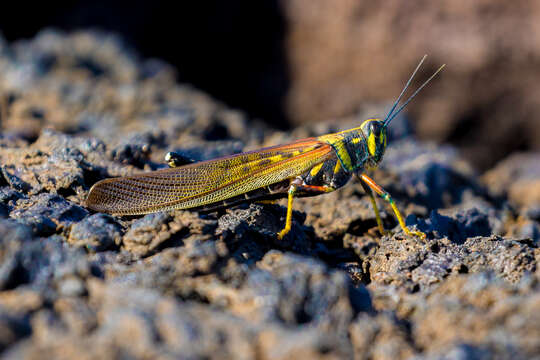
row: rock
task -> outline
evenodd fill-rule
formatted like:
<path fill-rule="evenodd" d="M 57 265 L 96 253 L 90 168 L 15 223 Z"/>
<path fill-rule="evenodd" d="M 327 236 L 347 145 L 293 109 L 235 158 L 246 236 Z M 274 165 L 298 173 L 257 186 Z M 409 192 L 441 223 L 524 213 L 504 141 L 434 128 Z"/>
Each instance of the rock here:
<path fill-rule="evenodd" d="M 222 141 L 202 142 L 198 141 L 197 144 L 193 144 L 193 146 L 184 146 L 181 148 L 175 148 L 174 151 L 183 156 L 196 162 L 213 159 L 224 156 L 231 155 L 242 152 L 244 144 L 238 141 Z"/>
<path fill-rule="evenodd" d="M 468 194 L 473 194 L 482 198 L 487 198 L 487 193 L 473 177 L 474 173 L 468 164 L 457 154 L 456 149 L 448 146 L 444 147 L 436 147 L 432 144 L 418 142 L 410 139 L 407 139 L 390 144 L 381 165 L 383 172 L 375 179 L 381 179 L 382 184 L 393 196 L 397 197 L 401 194 L 406 194 L 407 200 L 425 206 L 430 210 L 447 207 L 463 202 Z M 397 179 L 391 179 L 397 175 Z"/>
<path fill-rule="evenodd" d="M 4 176 L 8 178 L 8 182 L 12 189 L 25 193 L 36 194 L 45 191 L 58 194 L 79 203 L 83 202 L 83 188 L 87 188 L 107 173 L 114 175 L 129 174 L 131 170 L 118 172 L 117 167 L 106 158 L 104 144 L 94 139 L 75 138 L 49 130 L 44 130 L 35 143 L 28 147 L 14 148 L 0 148 L 0 159 L 6 165 L 2 168 Z"/>
<path fill-rule="evenodd" d="M 24 250 L 26 245 L 31 242 L 33 238 L 31 228 L 27 226 L 10 219 L 0 219 L 1 248 L 0 283 L 0 288 L 4 290 L 6 289 L 13 288 L 18 283 L 23 280 L 21 276 L 20 261 L 19 254 Z"/>
<path fill-rule="evenodd" d="M 58 285 L 58 290 L 60 295 L 69 297 L 80 296 L 85 295 L 86 291 L 84 283 L 78 278 L 73 277 L 69 277 L 60 281 Z"/>
<path fill-rule="evenodd" d="M 15 174 L 16 170 L 12 167 L 2 166 L 1 170 L 3 177 L 9 186 L 16 191 L 25 192 L 29 191 L 31 187 L 30 185 Z"/>
<path fill-rule="evenodd" d="M 99 268 L 87 260 L 82 253 L 73 249 L 68 249 L 58 237 L 51 237 L 39 240 L 34 238 L 30 228 L 15 221 L 7 219 L 1 221 L 0 226 L 2 235 L 3 257 L 0 269 L 0 288 L 6 290 L 15 289 L 23 285 L 27 285 L 31 289 L 42 292 L 47 296 L 56 296 L 52 285 L 58 286 L 67 278 L 76 279 L 84 279 L 88 277 L 100 276 Z M 74 280 L 70 280 L 72 284 L 66 283 L 64 289 L 75 289 L 72 285 Z M 72 295 L 75 291 L 69 290 Z"/>
<path fill-rule="evenodd" d="M 0 190 L 0 203 L 2 206 L 4 218 L 5 216 L 6 218 L 9 213 L 16 205 L 16 201 L 24 197 L 24 195 L 17 191 L 9 187 L 2 187 Z"/>
<path fill-rule="evenodd" d="M 352 358 L 352 352 L 349 344 L 333 334 L 324 334 L 312 328 L 307 327 L 303 332 L 296 332 L 286 328 L 269 326 L 268 328 L 258 334 L 257 343 L 265 359 L 284 359 L 299 358 L 322 359 L 329 359 Z"/>
<path fill-rule="evenodd" d="M 354 359 L 404 359 L 409 358 L 416 353 L 415 349 L 409 340 L 410 332 L 405 321 L 399 321 L 396 317 L 386 313 L 381 313 L 376 316 L 365 314 L 361 314 L 351 323 L 349 333 L 350 331 L 351 341 L 354 351 Z"/>
<path fill-rule="evenodd" d="M 384 242 L 373 256 L 374 261 L 369 261 L 369 270 L 373 281 L 388 283 L 396 282 L 407 286 L 414 291 L 419 285 L 421 287 L 440 282 L 446 277 L 453 273 L 473 273 L 490 270 L 512 282 L 516 282 L 529 272 L 535 271 L 536 265 L 534 250 L 526 244 L 509 239 L 502 239 L 497 237 L 487 238 L 468 238 L 462 246 L 446 241 L 438 241 L 429 246 L 406 240 L 398 244 L 391 242 Z"/>
<path fill-rule="evenodd" d="M 218 227 L 216 230 L 216 234 L 226 239 L 230 237 L 234 237 L 234 241 L 251 241 L 258 240 L 264 242 L 276 242 L 275 234 L 279 232 L 285 225 L 285 218 L 286 214 L 282 208 L 272 205 L 268 205 L 250 204 L 248 208 L 229 209 L 218 221 Z M 297 222 L 294 222 L 291 232 L 283 239 L 279 241 L 278 246 L 283 246 L 287 248 L 293 248 L 297 251 L 301 252 L 308 246 L 306 237 L 299 227 Z"/>
<path fill-rule="evenodd" d="M 72 244 L 77 246 L 84 247 L 90 251 L 95 252 L 103 251 L 117 248 L 121 245 L 123 230 L 120 224 L 111 216 L 103 214 L 94 214 L 73 225 L 72 226 L 67 241 Z"/>
<path fill-rule="evenodd" d="M 540 240 L 540 224 L 536 221 L 524 220 L 526 221 L 520 221 L 509 228 L 509 235 L 517 238 L 524 239 L 530 239 L 537 247 Z"/>
<path fill-rule="evenodd" d="M 454 345 L 437 352 L 432 352 L 426 355 L 422 355 L 411 358 L 417 360 L 428 359 L 489 359 L 493 358 L 495 352 L 491 351 L 484 346 L 475 346 L 464 343 Z M 515 353 L 511 351 L 508 351 L 508 355 L 512 358 L 519 358 L 519 353 Z"/>
<path fill-rule="evenodd" d="M 430 214 L 430 218 L 426 220 L 421 220 L 418 228 L 425 233 L 434 232 L 437 238 L 446 237 L 455 242 L 461 243 L 467 239 L 478 236 L 489 236 L 493 231 L 487 214 L 480 212 L 476 207 L 463 212 L 459 211 L 450 217 L 442 215 L 434 211 Z"/>
<path fill-rule="evenodd" d="M 111 160 L 122 163 L 129 164 L 142 168 L 148 161 L 151 146 L 156 143 L 158 144 L 163 142 L 163 134 L 157 138 L 148 133 L 143 135 L 139 135 L 129 136 L 121 140 L 120 143 L 110 150 L 110 156 Z"/>
<path fill-rule="evenodd" d="M 72 297 L 65 298 L 67 297 L 60 298 L 54 302 L 54 310 L 60 317 L 70 331 L 73 332 L 79 336 L 89 335 L 98 325 L 98 320 L 97 315 L 95 312 L 95 308 L 92 308 L 83 298 L 70 296 Z"/>
<path fill-rule="evenodd" d="M 191 234 L 199 235 L 211 233 L 211 231 L 215 226 L 215 221 L 199 218 L 198 214 L 187 211 L 181 211 L 173 214 L 165 212 L 155 213 L 147 215 L 133 222 L 131 226 L 125 234 L 122 241 L 123 248 L 138 256 L 146 256 L 151 254 L 162 248 L 181 245 L 186 237 Z"/>
<path fill-rule="evenodd" d="M 11 314 L 7 311 L 1 310 L 0 313 L 0 349 L 3 351 L 7 350 L 9 347 L 15 344 L 25 338 L 29 336 L 31 332 L 30 324 L 28 323 L 28 319 L 23 316 L 19 316 Z"/>
<path fill-rule="evenodd" d="M 34 329 L 33 340 L 11 352 L 11 356 L 35 357 L 40 353 L 55 357 L 66 351 L 76 355 L 94 358 L 107 357 L 120 353 L 129 354 L 135 357 L 148 356 L 165 356 L 165 358 L 190 357 L 213 357 L 217 352 L 221 358 L 249 359 L 255 356 L 254 332 L 244 327 L 244 322 L 229 315 L 195 304 L 180 304 L 170 297 L 163 297 L 155 291 L 114 286 L 95 285 L 90 293 L 94 303 L 99 304 L 101 316 L 97 318 L 92 310 L 81 308 L 84 303 L 57 302 L 55 308 L 67 322 L 69 329 L 63 329 L 57 325 L 60 319 L 54 314 L 45 315 L 34 321 Z M 73 332 L 87 334 L 83 337 L 73 336 Z M 55 337 L 47 337 L 47 333 L 54 333 Z M 87 327 L 98 324 L 98 328 Z"/>
<path fill-rule="evenodd" d="M 32 227 L 34 234 L 38 236 L 47 236 L 58 232 L 67 231 L 70 225 L 81 220 L 88 215 L 88 211 L 81 207 L 67 201 L 62 196 L 44 193 L 35 197 L 31 200 L 24 199 L 19 201 L 17 209 L 9 213 L 11 217 Z"/>
<path fill-rule="evenodd" d="M 499 354 L 504 357 L 525 358 L 533 355 L 537 351 L 539 343 L 537 335 L 539 329 L 538 315 L 539 301 L 538 292 L 529 287 L 527 292 L 534 291 L 527 295 L 521 294 L 517 287 L 508 284 L 485 273 L 478 274 L 454 276 L 436 290 L 424 301 L 419 302 L 412 318 L 414 322 L 412 333 L 417 342 L 421 346 L 429 353 L 437 349 L 446 349 L 453 344 L 458 344 L 466 339 L 467 343 L 485 348 L 490 354 Z"/>
<path fill-rule="evenodd" d="M 39 310 L 44 304 L 44 299 L 38 291 L 32 289 L 26 288 L 24 286 L 14 290 L 4 290 L 0 295 L 0 306 L 12 314 L 24 315 Z"/>
<path fill-rule="evenodd" d="M 511 155 L 488 172 L 483 176 L 483 180 L 494 193 L 500 195 L 507 195 L 510 201 L 519 206 L 524 207 L 536 207 L 540 205 L 540 153 L 517 153 Z"/>
<path fill-rule="evenodd" d="M 272 312 L 267 315 L 275 317 L 286 323 L 296 324 L 301 323 L 333 327 L 335 332 L 346 331 L 346 325 L 357 311 L 371 311 L 371 303 L 368 295 L 360 289 L 355 288 L 341 272 L 332 272 L 328 273 L 324 266 L 312 260 L 276 252 L 269 252 L 257 266 L 264 272 L 252 272 L 247 279 L 247 291 L 252 292 L 267 309 L 260 309 Z M 284 298 L 289 299 L 285 302 L 279 301 Z"/>
<path fill-rule="evenodd" d="M 348 188 L 342 189 L 333 193 L 323 195 L 319 197 L 302 200 L 307 203 L 306 208 L 307 215 L 306 222 L 312 226 L 317 234 L 322 240 L 329 241 L 334 241 L 341 238 L 347 233 L 358 234 L 362 234 L 366 232 L 371 228 L 376 226 L 375 214 L 368 197 L 363 195 L 360 184 L 349 184 Z M 387 220 L 388 214 L 382 213 L 383 220 Z"/>

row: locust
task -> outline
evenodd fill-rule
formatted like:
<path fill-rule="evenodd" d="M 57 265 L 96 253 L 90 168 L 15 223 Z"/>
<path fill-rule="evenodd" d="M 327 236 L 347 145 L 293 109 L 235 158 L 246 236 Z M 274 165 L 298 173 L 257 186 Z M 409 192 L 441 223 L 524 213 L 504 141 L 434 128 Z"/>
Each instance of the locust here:
<path fill-rule="evenodd" d="M 387 130 L 390 123 L 407 105 L 446 65 L 441 66 L 400 105 L 403 96 L 427 56 L 423 56 L 384 119 L 373 118 L 363 121 L 359 127 L 335 133 L 295 141 L 290 143 L 179 166 L 174 153 L 167 154 L 166 159 L 170 167 L 155 171 L 102 180 L 92 185 L 86 203 L 87 207 L 95 211 L 121 216 L 126 215 L 139 215 L 176 209 L 186 209 L 209 212 L 247 202 L 272 201 L 287 197 L 287 209 L 284 228 L 276 235 L 281 240 L 292 228 L 293 198 L 321 195 L 342 188 L 355 174 L 370 199 L 381 235 L 386 234 L 374 194 L 376 194 L 389 203 L 401 228 L 406 235 L 425 238 L 425 234 L 408 228 L 391 195 L 367 175 L 366 171 L 377 168 L 383 157 L 387 146 Z"/>

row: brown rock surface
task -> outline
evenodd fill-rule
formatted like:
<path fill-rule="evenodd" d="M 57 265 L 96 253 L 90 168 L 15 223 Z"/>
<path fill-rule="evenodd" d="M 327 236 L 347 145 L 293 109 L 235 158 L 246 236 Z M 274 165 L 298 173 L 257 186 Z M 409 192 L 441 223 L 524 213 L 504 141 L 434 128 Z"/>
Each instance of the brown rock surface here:
<path fill-rule="evenodd" d="M 507 194 L 509 198 L 513 203 L 526 207 L 540 207 L 540 153 L 520 153 L 512 155 L 500 162 L 497 166 L 486 173 L 483 178 L 485 183 L 489 186 L 492 191 L 499 194 Z"/>

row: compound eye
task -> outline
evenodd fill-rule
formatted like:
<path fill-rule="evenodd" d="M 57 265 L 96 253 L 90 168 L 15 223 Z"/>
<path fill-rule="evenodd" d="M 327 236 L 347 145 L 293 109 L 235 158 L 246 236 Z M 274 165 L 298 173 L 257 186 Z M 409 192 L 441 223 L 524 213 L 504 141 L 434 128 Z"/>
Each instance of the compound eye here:
<path fill-rule="evenodd" d="M 381 130 L 381 126 L 379 122 L 377 121 L 373 121 L 369 123 L 370 127 L 369 126 L 370 133 L 372 133 L 376 135 L 377 136 L 380 134 Z"/>

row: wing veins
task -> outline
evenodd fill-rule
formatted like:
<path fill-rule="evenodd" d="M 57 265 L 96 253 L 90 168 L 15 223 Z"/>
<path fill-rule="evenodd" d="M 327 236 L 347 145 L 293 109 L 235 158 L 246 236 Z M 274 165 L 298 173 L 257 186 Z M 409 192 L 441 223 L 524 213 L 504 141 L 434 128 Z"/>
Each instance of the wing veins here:
<path fill-rule="evenodd" d="M 103 181 L 109 185 L 99 187 L 97 198 L 90 200 L 89 206 L 96 209 L 105 210 L 115 214 L 138 214 L 174 208 L 191 201 L 216 193 L 218 198 L 214 201 L 210 199 L 202 200 L 201 205 L 215 203 L 254 189 L 240 189 L 249 177 L 256 178 L 263 172 L 268 172 L 277 167 L 284 170 L 284 165 L 291 162 L 295 163 L 299 160 L 307 157 L 311 159 L 319 155 L 320 161 L 311 161 L 311 166 L 324 161 L 332 149 L 330 145 L 311 139 L 305 139 L 289 144 L 275 146 L 187 165 L 182 167 L 183 171 L 192 169 L 194 174 L 192 182 L 184 185 L 174 185 L 174 176 L 170 176 L 176 169 L 168 169 L 155 175 L 146 173 L 137 174 L 130 177 L 117 179 L 110 179 Z M 239 167 L 245 167 L 251 164 L 269 159 L 275 156 L 282 156 L 291 152 L 300 151 L 308 146 L 313 146 L 313 148 L 303 153 L 262 166 L 255 171 L 245 173 L 232 181 L 226 182 L 215 188 L 193 194 L 194 191 L 206 189 L 200 186 L 206 181 L 194 181 L 204 176 L 206 172 L 213 173 L 212 168 L 204 168 L 207 164 L 215 165 L 221 161 L 226 160 L 230 161 L 235 158 L 241 156 L 247 157 L 247 161 L 234 164 L 227 169 L 232 172 L 231 176 L 235 176 L 241 171 Z M 223 188 L 239 185 L 237 189 L 233 190 L 229 196 L 223 199 L 223 193 L 219 194 Z M 180 190 L 187 188 L 187 196 L 171 199 L 175 194 L 175 190 Z M 269 156 L 249 160 L 249 155 L 264 153 Z M 309 166 L 297 171 L 298 175 L 304 171 L 308 170 Z M 123 195 L 118 198 L 115 193 L 115 189 Z M 99 191 L 105 196 L 105 201 L 100 198 Z M 145 192 L 149 195 L 147 199 L 143 198 Z M 140 193 L 136 193 L 138 188 L 142 189 Z M 221 176 L 226 176 L 225 170 Z M 128 210 L 131 205 L 134 210 Z M 160 178 L 165 184 L 158 181 Z M 184 208 L 195 207 L 190 205 Z M 283 153 L 279 152 L 289 150 Z"/>
<path fill-rule="evenodd" d="M 325 150 L 325 146 L 320 148 L 317 148 L 305 153 L 289 159 L 285 159 L 281 161 L 271 164 L 264 168 L 258 170 L 252 173 L 247 174 L 243 177 L 227 183 L 213 189 L 200 193 L 189 196 L 184 197 L 180 199 L 160 204 L 160 206 L 168 206 L 181 204 L 183 202 L 196 199 L 196 198 L 201 197 L 220 190 L 228 186 L 235 184 L 244 180 L 249 176 L 254 176 L 263 171 L 277 166 L 282 165 L 297 159 L 304 156 L 313 155 L 312 152 L 316 151 Z M 325 160 L 322 158 L 321 162 Z M 231 196 L 239 195 L 235 194 Z M 330 149 L 331 147 L 328 145 Z"/>

